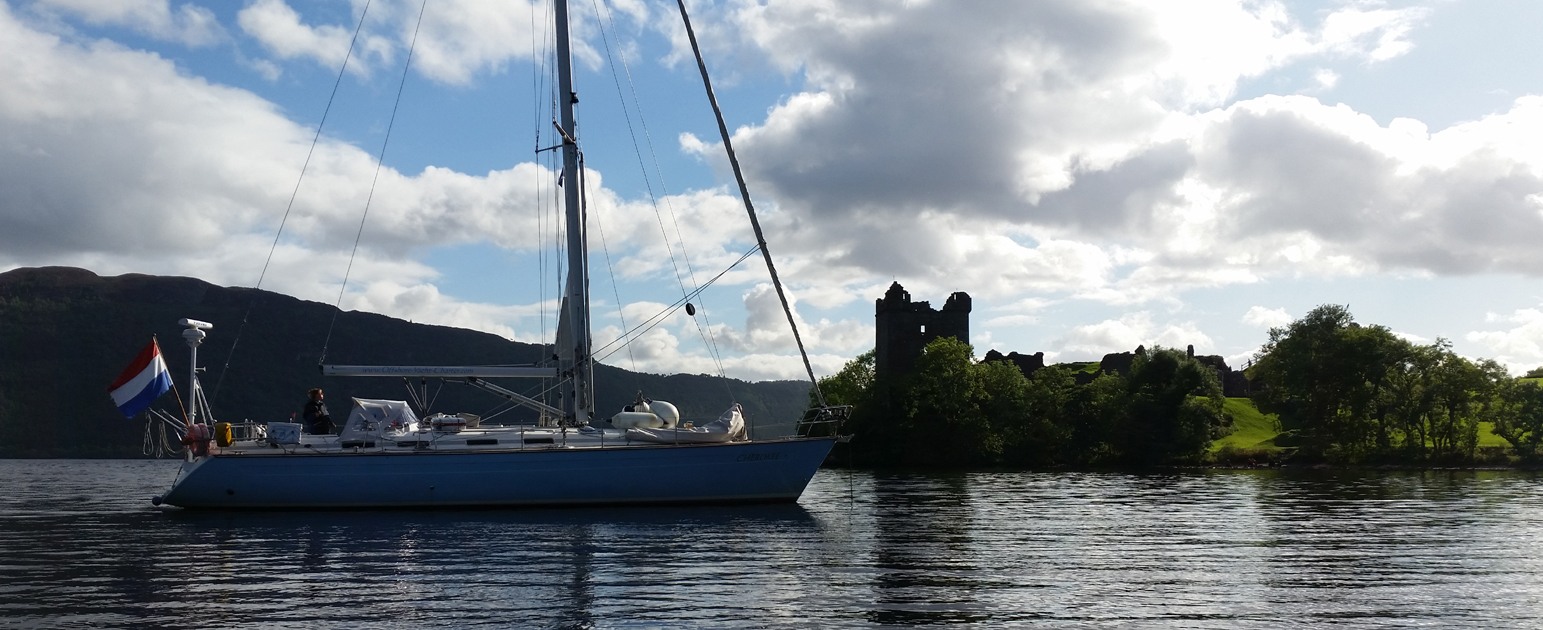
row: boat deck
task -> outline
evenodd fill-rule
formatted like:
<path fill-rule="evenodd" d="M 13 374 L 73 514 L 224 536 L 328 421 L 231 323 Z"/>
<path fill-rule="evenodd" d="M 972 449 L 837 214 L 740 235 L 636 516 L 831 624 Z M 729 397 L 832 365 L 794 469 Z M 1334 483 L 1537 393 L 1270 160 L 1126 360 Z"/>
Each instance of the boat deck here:
<path fill-rule="evenodd" d="M 407 431 L 362 439 L 343 439 L 339 436 L 302 434 L 298 443 L 280 444 L 263 437 L 237 440 L 224 447 L 211 445 L 210 454 L 217 456 L 256 455 L 264 456 L 281 455 L 428 452 L 446 453 L 457 452 L 487 452 L 622 448 L 641 448 L 698 445 L 685 430 L 679 443 L 630 439 L 625 431 L 612 429 L 596 430 L 559 429 L 523 426 L 468 428 L 457 432 L 430 430 Z"/>

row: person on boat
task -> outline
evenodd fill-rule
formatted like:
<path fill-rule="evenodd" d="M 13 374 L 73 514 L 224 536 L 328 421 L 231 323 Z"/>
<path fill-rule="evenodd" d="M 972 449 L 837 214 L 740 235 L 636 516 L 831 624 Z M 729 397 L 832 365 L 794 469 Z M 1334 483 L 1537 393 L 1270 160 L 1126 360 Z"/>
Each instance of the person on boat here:
<path fill-rule="evenodd" d="M 327 435 L 333 433 L 333 425 L 324 402 L 324 394 L 322 389 L 318 388 L 309 389 L 309 398 L 304 407 L 302 416 L 307 429 L 310 433 L 318 435 Z"/>

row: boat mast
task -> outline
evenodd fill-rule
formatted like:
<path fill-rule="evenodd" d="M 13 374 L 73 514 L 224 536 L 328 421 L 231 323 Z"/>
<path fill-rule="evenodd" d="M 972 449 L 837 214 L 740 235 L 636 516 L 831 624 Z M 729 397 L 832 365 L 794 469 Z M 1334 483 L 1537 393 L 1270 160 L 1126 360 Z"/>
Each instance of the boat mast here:
<path fill-rule="evenodd" d="M 569 34 L 568 8 L 565 0 L 555 0 L 555 13 L 559 116 L 559 131 L 562 136 L 563 171 L 561 180 L 564 190 L 568 272 L 565 289 L 566 312 L 560 315 L 567 319 L 571 333 L 571 364 L 561 368 L 571 383 L 569 404 L 564 406 L 574 424 L 587 424 L 593 405 L 590 317 L 588 295 L 587 251 L 584 213 L 581 204 L 581 180 L 573 108 L 578 99 L 573 91 Z"/>

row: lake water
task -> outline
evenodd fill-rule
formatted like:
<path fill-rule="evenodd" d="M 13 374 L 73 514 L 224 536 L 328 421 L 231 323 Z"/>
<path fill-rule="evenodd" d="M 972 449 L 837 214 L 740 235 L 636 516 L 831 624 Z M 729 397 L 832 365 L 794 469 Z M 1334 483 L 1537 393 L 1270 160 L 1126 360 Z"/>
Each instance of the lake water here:
<path fill-rule="evenodd" d="M 415 512 L 188 513 L 153 509 L 147 499 L 169 485 L 177 464 L 169 461 L 0 461 L 0 627 L 380 628 L 385 627 L 870 627 L 957 624 L 984 626 L 1221 628 L 1302 626 L 1369 627 L 1543 627 L 1543 492 L 1538 474 L 1509 471 L 1362 472 L 1206 471 L 1144 475 L 1080 473 L 980 473 L 960 475 L 903 475 L 821 470 L 798 505 L 726 508 Z"/>

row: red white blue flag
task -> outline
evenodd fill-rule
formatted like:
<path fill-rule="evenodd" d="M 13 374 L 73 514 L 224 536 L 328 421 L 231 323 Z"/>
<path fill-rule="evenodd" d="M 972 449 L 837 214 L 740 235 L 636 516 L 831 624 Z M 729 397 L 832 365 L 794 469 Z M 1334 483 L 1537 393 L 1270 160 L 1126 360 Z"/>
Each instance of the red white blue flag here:
<path fill-rule="evenodd" d="M 171 389 L 171 378 L 156 341 L 152 341 L 117 378 L 109 388 L 112 397 L 115 403 L 126 418 L 132 418 L 150 406 L 157 398 Z"/>

